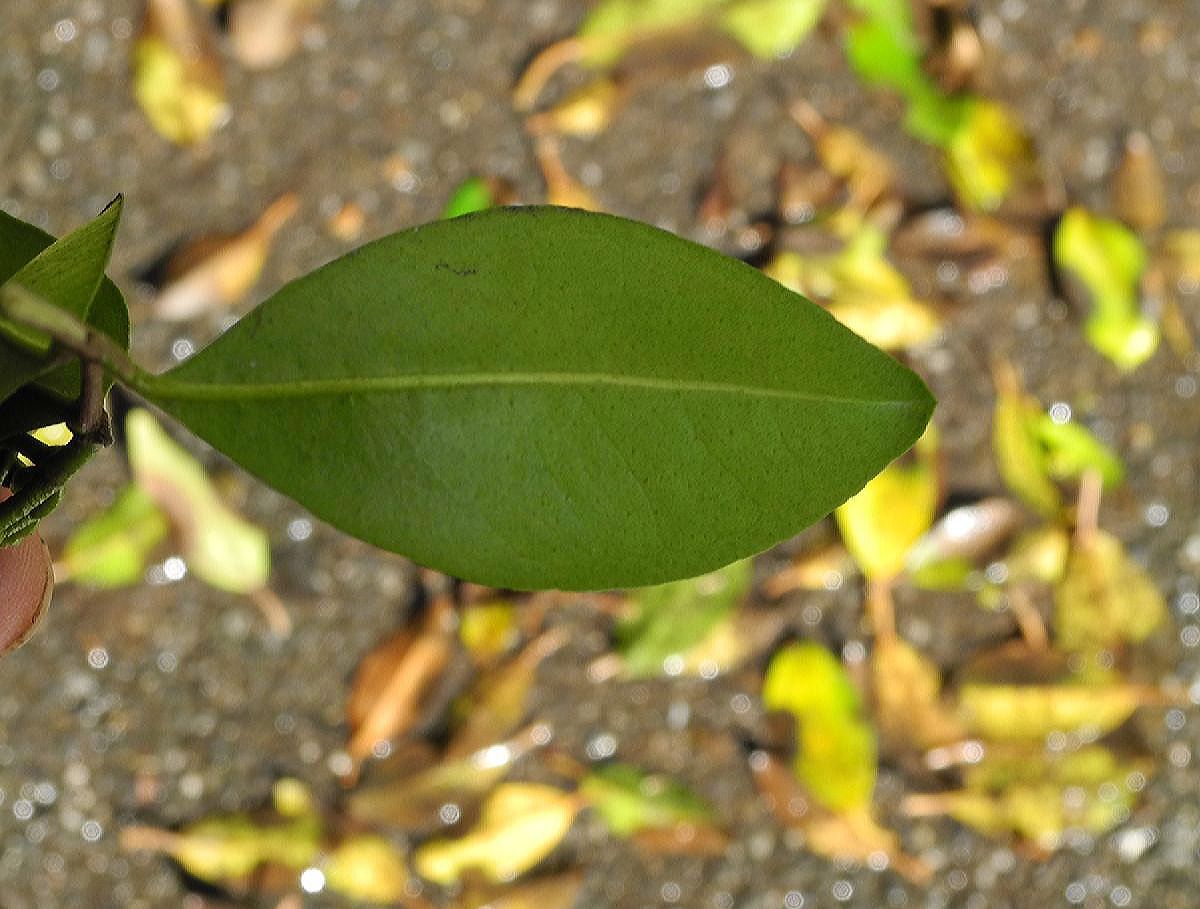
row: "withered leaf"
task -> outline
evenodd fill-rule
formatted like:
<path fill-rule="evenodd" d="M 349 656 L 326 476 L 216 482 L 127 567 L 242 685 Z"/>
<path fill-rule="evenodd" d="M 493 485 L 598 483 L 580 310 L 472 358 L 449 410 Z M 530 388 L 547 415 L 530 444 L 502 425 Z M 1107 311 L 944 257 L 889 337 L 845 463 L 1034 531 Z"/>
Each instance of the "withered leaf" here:
<path fill-rule="evenodd" d="M 212 45 L 211 37 L 186 0 L 148 0 L 143 26 L 134 46 L 133 67 L 134 92 L 138 102 L 156 130 L 167 139 L 181 145 L 189 145 L 205 140 L 228 113 L 224 95 L 224 82 L 219 60 Z"/>
<path fill-rule="evenodd" d="M 437 597 L 429 606 L 418 629 L 406 629 L 381 644 L 363 659 L 356 674 L 347 706 L 347 721 L 351 731 L 346 750 L 353 762 L 355 776 L 360 765 L 372 752 L 376 744 L 404 734 L 420 719 L 422 698 L 439 678 L 454 652 L 455 644 L 453 604 L 447 597 Z"/>
<path fill-rule="evenodd" d="M 570 828 L 582 804 L 579 797 L 551 786 L 531 783 L 504 783 L 485 800 L 479 823 L 460 839 L 432 839 L 419 846 L 413 854 L 413 866 L 423 878 L 444 885 L 456 883 L 467 871 L 476 871 L 492 882 L 507 881 L 535 867 L 558 846 Z"/>
<path fill-rule="evenodd" d="M 1106 532 L 1096 529 L 1074 545 L 1067 560 L 1065 573 L 1055 590 L 1055 628 L 1058 645 L 1069 651 L 1085 651 L 1141 642 L 1160 626 L 1166 618 L 1167 608 L 1161 593 L 1145 571 L 1128 556 L 1119 540 Z"/>
<path fill-rule="evenodd" d="M 299 208 L 299 196 L 289 192 L 275 200 L 249 228 L 237 234 L 205 238 L 188 245 L 173 257 L 167 267 L 168 279 L 154 302 L 153 311 L 156 318 L 171 321 L 185 321 L 216 309 L 235 305 L 246 295 L 258 280 L 276 234 Z"/>

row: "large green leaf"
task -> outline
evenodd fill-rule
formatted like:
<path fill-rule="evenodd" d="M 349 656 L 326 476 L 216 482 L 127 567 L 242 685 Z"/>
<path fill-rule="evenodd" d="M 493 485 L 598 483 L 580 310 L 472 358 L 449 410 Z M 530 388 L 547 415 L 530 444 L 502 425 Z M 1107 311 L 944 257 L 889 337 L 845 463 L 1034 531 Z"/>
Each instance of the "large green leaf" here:
<path fill-rule="evenodd" d="M 829 314 L 741 263 L 644 224 L 565 208 L 497 209 L 421 227 L 377 241 L 285 287 L 204 351 L 163 376 L 137 379 L 138 390 L 244 466 L 347 532 L 438 569 L 496 586 L 582 589 L 647 585 L 700 574 L 765 548 L 827 513 L 918 438 L 934 404 L 920 378 L 837 323 Z"/>
<path fill-rule="evenodd" d="M 29 224 L 0 211 L 0 286 L 13 279 L 29 290 L 66 309 L 105 333 L 124 348 L 128 346 L 129 323 L 126 305 L 117 287 L 104 276 L 121 210 L 121 201 L 118 196 L 96 219 L 58 240 Z M 37 378 L 43 389 L 65 399 L 72 399 L 79 394 L 80 375 L 78 363 L 53 368 L 56 361 L 27 351 L 0 336 L 0 403 L 23 385 Z M 10 422 L 0 405 L 0 424 Z"/>

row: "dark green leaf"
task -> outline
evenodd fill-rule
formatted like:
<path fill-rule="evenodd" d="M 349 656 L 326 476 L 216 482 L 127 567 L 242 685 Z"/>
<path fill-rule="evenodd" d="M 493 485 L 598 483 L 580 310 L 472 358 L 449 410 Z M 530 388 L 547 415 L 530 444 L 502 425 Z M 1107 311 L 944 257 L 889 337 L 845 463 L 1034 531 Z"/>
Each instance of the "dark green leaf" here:
<path fill-rule="evenodd" d="M 918 438 L 934 403 L 918 377 L 838 324 L 829 314 L 743 264 L 644 224 L 563 208 L 498 209 L 422 227 L 375 242 L 284 288 L 196 357 L 163 376 L 138 378 L 139 390 L 228 455 L 341 529 L 443 571 L 495 586 L 585 588 L 646 585 L 696 575 L 762 550 L 828 512 Z"/>
<path fill-rule="evenodd" d="M 0 286 L 14 279 L 27 289 L 70 311 L 127 348 L 129 327 L 128 314 L 124 300 L 116 286 L 104 276 L 121 208 L 120 196 L 92 222 L 57 241 L 39 229 L 0 211 Z M 52 370 L 56 362 L 19 349 L 14 343 L 0 339 L 0 402 L 26 383 L 41 377 L 39 384 L 44 390 L 71 400 L 79 394 L 80 374 L 78 363 L 71 363 Z M 4 409 L 0 407 L 0 424 L 6 423 Z"/>
<path fill-rule="evenodd" d="M 701 642 L 717 623 L 735 609 L 753 582 L 752 560 L 743 560 L 706 575 L 635 591 L 631 596 L 632 614 L 616 628 L 617 648 L 623 657 L 626 674 L 636 677 L 661 675 L 667 658 L 682 655 Z"/>

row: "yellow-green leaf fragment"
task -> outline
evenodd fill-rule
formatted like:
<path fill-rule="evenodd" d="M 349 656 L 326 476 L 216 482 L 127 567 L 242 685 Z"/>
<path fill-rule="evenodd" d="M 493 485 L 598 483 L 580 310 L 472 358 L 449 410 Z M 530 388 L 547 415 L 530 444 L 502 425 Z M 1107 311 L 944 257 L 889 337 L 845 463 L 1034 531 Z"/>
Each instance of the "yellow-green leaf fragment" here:
<path fill-rule="evenodd" d="M 1092 746 L 1058 755 L 1026 749 L 995 754 L 986 749 L 983 761 L 966 769 L 964 776 L 965 789 L 951 792 L 911 797 L 906 803 L 907 813 L 918 815 L 945 813 L 987 835 L 998 836 L 1016 834 L 1045 849 L 1056 849 L 1067 830 L 1081 830 L 1094 834 L 1104 833 L 1122 821 L 1136 802 L 1136 794 L 1128 781 L 1147 772 L 1146 762 L 1122 761 L 1104 746 Z"/>
<path fill-rule="evenodd" d="M 326 856 L 322 866 L 328 888 L 352 899 L 381 904 L 392 904 L 402 902 L 407 892 L 409 873 L 402 855 L 396 846 L 380 836 L 360 833 L 345 840 Z"/>
<path fill-rule="evenodd" d="M 322 831 L 319 820 L 314 816 L 306 816 L 281 823 L 259 822 L 245 813 L 207 818 L 189 825 L 177 833 L 141 827 L 128 828 L 122 832 L 122 846 L 135 851 L 145 849 L 169 854 L 191 875 L 214 884 L 228 884 L 242 881 L 264 864 L 277 864 L 297 871 L 312 864 L 319 854 Z"/>
<path fill-rule="evenodd" d="M 455 884 L 467 871 L 476 871 L 494 883 L 510 880 L 536 866 L 558 846 L 570 828 L 581 805 L 579 797 L 551 786 L 529 783 L 506 783 L 497 788 L 484 804 L 479 823 L 462 838 L 431 840 L 420 846 L 413 854 L 413 866 L 423 878 L 444 885 Z"/>
<path fill-rule="evenodd" d="M 973 208 L 987 211 L 996 210 L 1014 186 L 1028 180 L 1033 170 L 1034 154 L 1031 140 L 1013 113 L 1002 105 L 986 99 L 972 98 L 965 108 L 965 115 L 944 150 L 947 175 L 959 198 Z"/>
<path fill-rule="evenodd" d="M 722 619 L 731 613 L 749 590 L 752 582 L 752 560 L 746 559 L 699 577 L 634 591 L 630 598 L 630 616 L 619 624 L 616 630 L 617 650 L 622 657 L 625 673 L 635 678 L 662 674 L 665 661 L 673 657 L 682 657 L 693 647 L 703 642 Z"/>
<path fill-rule="evenodd" d="M 1101 530 L 1094 530 L 1071 550 L 1064 576 L 1055 589 L 1054 623 L 1058 645 L 1068 651 L 1087 651 L 1143 641 L 1161 625 L 1167 616 L 1167 607 L 1160 591 L 1143 569 L 1129 557 L 1118 539 Z"/>
<path fill-rule="evenodd" d="M 772 658 L 765 676 L 762 699 L 766 709 L 788 711 L 797 722 L 797 753 L 793 767 L 798 778 L 822 805 L 834 811 L 844 811 L 869 805 L 875 784 L 877 747 L 874 733 L 864 716 L 860 697 L 841 664 L 828 650 L 814 643 L 802 642 L 785 647 Z"/>
<path fill-rule="evenodd" d="M 1030 581 L 1045 584 L 1055 584 L 1061 579 L 1065 571 L 1070 547 L 1070 540 L 1067 531 L 1058 525 L 1047 525 L 1027 532 L 1018 537 L 1003 561 L 1009 583 L 1019 583 Z"/>
<path fill-rule="evenodd" d="M 79 525 L 67 540 L 61 557 L 55 566 L 56 576 L 85 586 L 103 589 L 123 587 L 140 582 L 150 555 L 169 533 L 169 520 L 147 492 L 137 485 L 129 485 L 122 490 L 109 508 Z"/>
<path fill-rule="evenodd" d="M 932 525 L 937 506 L 938 480 L 934 457 L 935 437 L 931 430 L 917 443 L 915 460 L 911 463 L 893 462 L 856 494 L 835 511 L 836 520 L 846 546 L 868 579 L 882 581 L 893 579 L 903 571 L 909 551 Z"/>
<path fill-rule="evenodd" d="M 1104 489 L 1111 489 L 1123 481 L 1125 468 L 1119 457 L 1082 425 L 1069 421 L 1060 423 L 1047 414 L 1042 414 L 1033 427 L 1034 433 L 1045 451 L 1045 465 L 1048 473 L 1059 480 L 1078 480 L 1087 470 L 1095 470 L 1100 474 Z"/>
<path fill-rule="evenodd" d="M 145 409 L 133 409 L 128 415 L 126 425 L 128 452 L 136 482 L 169 517 L 181 540 L 184 560 L 197 576 L 214 587 L 236 593 L 253 593 L 265 587 L 270 573 L 270 551 L 267 533 L 237 515 L 221 501 L 200 464 L 168 436 Z"/>
<path fill-rule="evenodd" d="M 1117 682 L 1088 684 L 1070 683 L 1038 685 L 987 684 L 973 682 L 962 686 L 959 693 L 959 710 L 961 719 L 973 733 L 995 740 L 1039 740 L 1053 732 L 1069 732 L 1086 729 L 1102 733 L 1110 731 L 1125 722 L 1139 706 L 1154 699 L 1154 694 L 1141 686 Z"/>
<path fill-rule="evenodd" d="M 581 783 L 579 791 L 589 806 L 597 812 L 611 831 L 619 837 L 628 837 L 643 830 L 673 827 L 682 824 L 710 824 L 713 819 L 713 811 L 710 805 L 677 780 L 658 774 L 648 774 L 631 765 L 611 764 L 592 771 Z"/>
<path fill-rule="evenodd" d="M 864 222 L 855 229 L 841 251 L 830 255 L 803 256 L 788 250 L 781 251 L 764 269 L 765 273 L 786 287 L 825 305 L 832 315 L 861 337 L 886 350 L 898 350 L 927 343 L 935 337 L 940 327 L 940 321 L 929 305 L 914 298 L 909 282 L 886 258 L 886 233 Z"/>
<path fill-rule="evenodd" d="M 1123 370 L 1132 370 L 1154 354 L 1159 340 L 1159 326 L 1141 311 L 1138 288 L 1148 258 L 1143 244 L 1131 230 L 1119 222 L 1097 216 L 1077 205 L 1069 209 L 1062 217 L 1055 231 L 1053 242 L 1053 255 L 1057 266 L 1077 278 L 1086 290 L 1092 301 L 1092 309 L 1084 325 L 1085 335 L 1092 346 Z"/>
<path fill-rule="evenodd" d="M 180 145 L 189 145 L 205 140 L 227 114 L 223 78 L 218 60 L 210 45 L 210 41 L 185 0 L 150 0 L 142 32 L 135 43 L 133 57 L 133 84 L 135 97 L 156 130 L 165 138 Z"/>
<path fill-rule="evenodd" d="M 719 27 L 739 42 L 756 57 L 768 59 L 788 53 L 803 42 L 820 20 L 826 8 L 827 0 L 734 0 L 726 3 L 719 17 Z"/>
<path fill-rule="evenodd" d="M 459 616 L 458 637 L 476 664 L 487 665 L 513 649 L 520 639 L 520 630 L 517 623 L 517 606 L 506 600 L 490 600 L 486 602 L 470 604 L 461 608 Z"/>
<path fill-rule="evenodd" d="M 1039 436 L 1044 414 L 1038 401 L 1026 393 L 1014 368 L 1006 362 L 1001 362 L 994 368 L 997 396 L 992 425 L 992 442 L 998 468 L 1004 481 L 1020 500 L 1047 519 L 1056 520 L 1061 513 L 1062 499 L 1058 489 L 1050 477 L 1046 454 Z"/>

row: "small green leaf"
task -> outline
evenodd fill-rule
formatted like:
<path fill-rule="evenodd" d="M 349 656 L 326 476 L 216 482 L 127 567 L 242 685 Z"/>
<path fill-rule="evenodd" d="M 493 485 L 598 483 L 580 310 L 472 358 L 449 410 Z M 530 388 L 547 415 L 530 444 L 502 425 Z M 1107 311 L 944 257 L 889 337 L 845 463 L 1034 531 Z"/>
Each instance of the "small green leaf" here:
<path fill-rule="evenodd" d="M 801 43 L 818 23 L 824 12 L 828 0 L 742 0 L 728 4 L 720 17 L 720 28 L 737 40 L 756 57 L 767 59 L 787 53 Z"/>
<path fill-rule="evenodd" d="M 1086 289 L 1092 300 L 1093 308 L 1084 326 L 1085 335 L 1092 346 L 1123 370 L 1131 370 L 1149 358 L 1157 348 L 1160 333 L 1157 324 L 1141 312 L 1138 287 L 1147 259 L 1146 249 L 1135 233 L 1117 221 L 1096 216 L 1077 205 L 1064 214 L 1054 234 L 1053 253 L 1057 266 L 1075 276 Z"/>
<path fill-rule="evenodd" d="M 695 576 L 764 549 L 828 512 L 916 439 L 930 416 L 933 400 L 918 377 L 838 324 L 831 316 L 748 266 L 654 228 L 614 217 L 560 208 L 499 209 L 428 225 L 375 242 L 287 286 L 206 349 L 164 376 L 135 379 L 139 391 L 238 462 L 347 532 L 441 570 L 495 587 L 589 589 L 646 585 Z"/>
<path fill-rule="evenodd" d="M 60 307 L 103 331 L 125 347 L 128 339 L 128 314 L 119 291 L 104 277 L 122 207 L 119 195 L 101 214 L 87 224 L 57 240 L 34 227 L 0 211 L 0 286 L 10 282 Z M 0 322 L 0 345 L 0 402 L 26 383 L 43 376 L 41 385 L 66 399 L 78 395 L 79 367 L 75 364 L 54 370 L 55 360 L 46 358 L 50 339 L 20 327 Z"/>
<path fill-rule="evenodd" d="M 270 572 L 269 541 L 264 531 L 241 518 L 221 502 L 201 466 L 163 431 L 147 410 L 136 409 L 129 412 L 126 423 L 128 454 L 137 484 L 169 515 L 183 545 L 184 560 L 197 576 L 214 587 L 236 593 L 254 593 L 266 585 Z"/>
<path fill-rule="evenodd" d="M 822 805 L 837 812 L 863 808 L 870 803 L 875 783 L 877 750 L 875 734 L 863 715 L 861 698 L 839 661 L 824 647 L 809 641 L 788 646 L 776 654 L 768 667 L 762 693 L 763 704 L 770 710 L 784 710 L 792 714 L 797 724 L 797 753 L 794 764 L 795 774 Z"/>
<path fill-rule="evenodd" d="M 1042 413 L 1032 429 L 1046 452 L 1046 468 L 1053 477 L 1060 480 L 1078 480 L 1087 470 L 1095 470 L 1101 475 L 1103 487 L 1108 490 L 1123 482 L 1125 469 L 1121 460 L 1110 448 L 1100 441 L 1086 428 L 1078 423 L 1056 421 L 1048 414 Z"/>
<path fill-rule="evenodd" d="M 1039 740 L 1054 732 L 1071 732 L 1087 728 L 1104 733 L 1116 728 L 1152 696 L 1147 690 L 1139 686 L 1117 682 L 1084 683 L 1069 681 L 1059 684 L 1032 685 L 969 683 L 960 688 L 959 703 L 961 717 L 972 732 L 990 739 L 1004 741 L 1027 739 Z"/>
<path fill-rule="evenodd" d="M 462 182 L 456 189 L 447 203 L 442 213 L 442 219 L 449 219 L 489 209 L 496 204 L 490 184 L 484 177 L 473 176 Z"/>
<path fill-rule="evenodd" d="M 593 770 L 580 784 L 580 793 L 615 835 L 626 838 L 642 830 L 667 828 L 686 823 L 707 824 L 713 821 L 713 810 L 706 802 L 677 780 L 655 774 L 648 774 L 631 765 L 612 764 Z"/>
<path fill-rule="evenodd" d="M 134 484 L 125 488 L 109 508 L 79 525 L 67 540 L 62 557 L 55 567 L 56 576 L 86 586 L 104 589 L 121 587 L 137 583 L 143 576 L 150 553 L 166 538 L 169 528 L 166 517 L 146 492 Z"/>
<path fill-rule="evenodd" d="M 635 591 L 631 597 L 632 615 L 616 628 L 617 650 L 623 656 L 625 673 L 634 677 L 662 675 L 665 660 L 673 656 L 681 656 L 704 639 L 720 620 L 732 612 L 748 591 L 752 582 L 752 560 L 746 559 L 706 575 Z"/>

